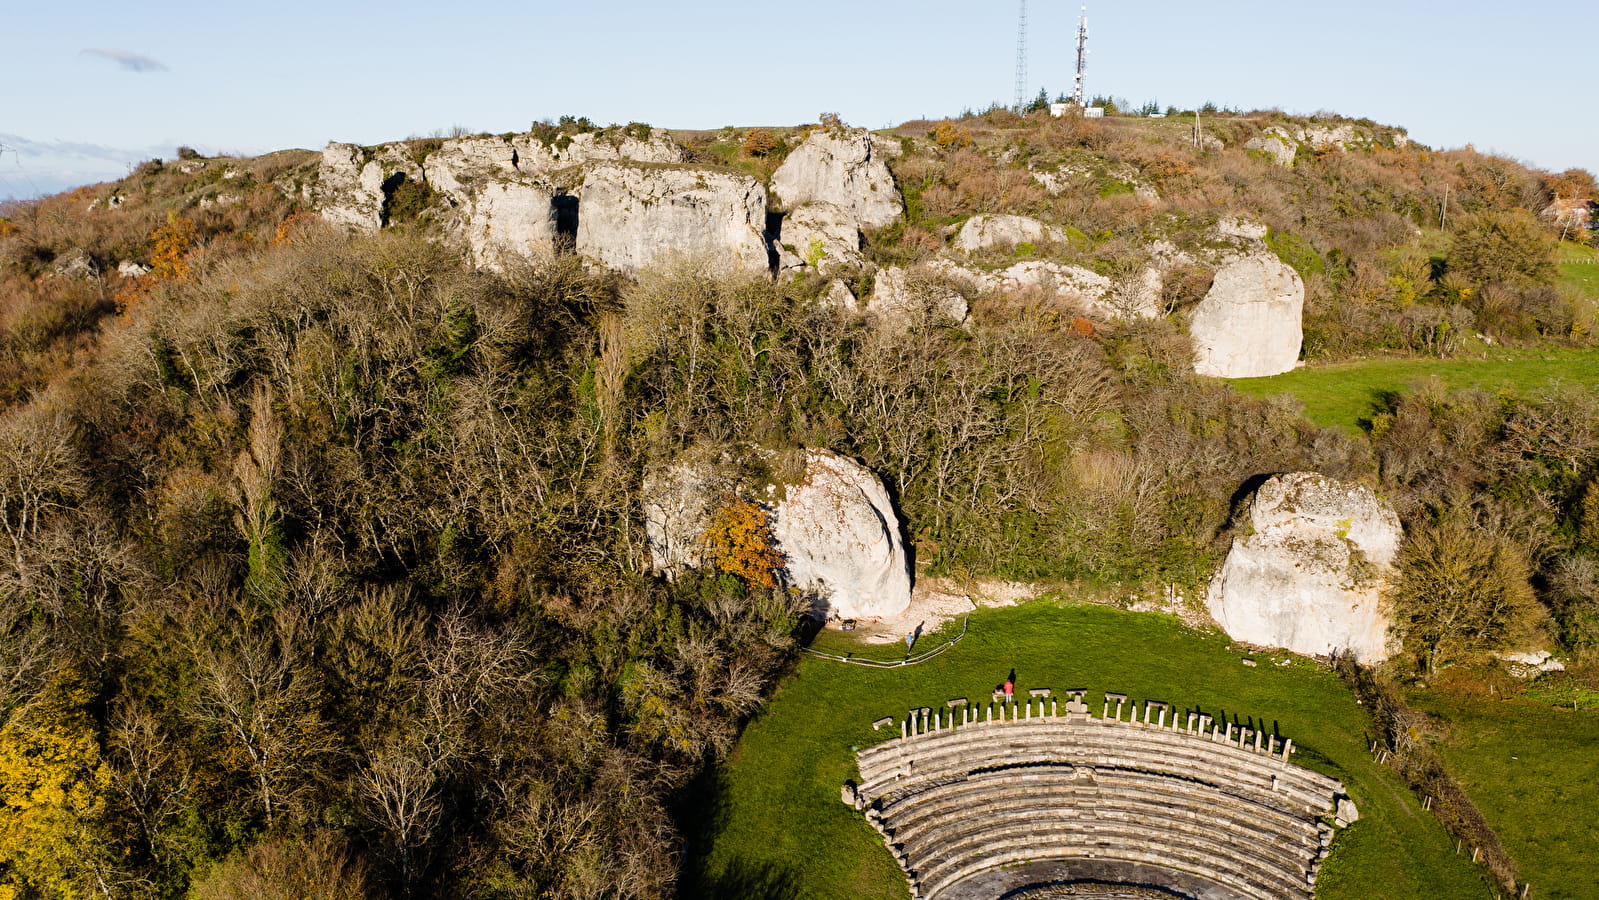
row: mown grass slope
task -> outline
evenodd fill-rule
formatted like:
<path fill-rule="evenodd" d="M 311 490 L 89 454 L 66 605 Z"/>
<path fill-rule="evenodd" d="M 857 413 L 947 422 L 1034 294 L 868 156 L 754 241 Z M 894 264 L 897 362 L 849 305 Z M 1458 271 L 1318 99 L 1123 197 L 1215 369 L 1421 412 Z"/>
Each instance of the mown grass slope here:
<path fill-rule="evenodd" d="M 900 900 L 908 895 L 904 877 L 863 817 L 839 803 L 839 788 L 855 774 L 852 749 L 890 736 L 871 732 L 870 721 L 955 697 L 984 698 L 1014 667 L 1020 687 L 1091 688 L 1090 707 L 1098 711 L 1105 690 L 1203 708 L 1209 714 L 1265 719 L 1304 749 L 1296 761 L 1342 778 L 1366 817 L 1340 836 L 1324 872 L 1319 896 L 1333 900 L 1409 897 L 1487 898 L 1493 892 L 1409 791 L 1373 762 L 1367 751 L 1366 718 L 1351 694 L 1329 671 L 1297 659 L 1282 667 L 1268 655 L 1250 669 L 1222 635 L 1193 633 L 1174 618 L 1039 601 L 1015 609 L 974 611 L 968 635 L 947 653 L 911 669 L 875 670 L 808 656 L 759 718 L 748 725 L 732 763 L 700 792 L 702 831 L 691 836 L 688 897 Z M 863 655 L 892 659 L 900 648 L 863 648 Z M 918 646 L 930 648 L 949 634 L 949 629 Z M 829 650 L 841 650 L 843 638 L 829 635 Z"/>
<path fill-rule="evenodd" d="M 1420 692 L 1409 702 L 1449 723 L 1436 746 L 1448 768 L 1491 825 L 1519 866 L 1521 880 L 1531 886 L 1529 896 L 1552 900 L 1584 900 L 1599 896 L 1599 816 L 1599 715 L 1590 702 L 1581 710 L 1528 700 L 1478 699 Z"/>
<path fill-rule="evenodd" d="M 1383 405 L 1387 396 L 1408 391 L 1434 377 L 1452 389 L 1473 389 L 1495 392 L 1506 390 L 1525 393 L 1560 384 L 1599 386 L 1599 351 L 1570 349 L 1538 350 L 1500 350 L 1478 358 L 1435 359 L 1428 358 L 1356 360 L 1306 368 L 1272 377 L 1232 380 L 1233 390 L 1257 397 L 1291 396 L 1303 405 L 1305 416 L 1318 424 L 1357 433 Z"/>

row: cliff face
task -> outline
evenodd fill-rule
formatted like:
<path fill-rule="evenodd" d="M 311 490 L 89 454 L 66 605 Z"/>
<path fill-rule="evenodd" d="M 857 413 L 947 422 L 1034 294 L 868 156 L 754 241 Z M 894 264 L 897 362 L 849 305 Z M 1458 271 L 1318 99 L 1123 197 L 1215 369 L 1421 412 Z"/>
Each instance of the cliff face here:
<path fill-rule="evenodd" d="M 581 213 L 576 235 L 576 252 L 626 274 L 634 274 L 658 260 L 674 256 L 707 257 L 725 261 L 739 270 L 762 271 L 769 269 L 768 249 L 764 233 L 766 214 L 765 193 L 755 178 L 716 171 L 674 168 L 659 168 L 610 163 L 588 168 L 580 192 Z"/>

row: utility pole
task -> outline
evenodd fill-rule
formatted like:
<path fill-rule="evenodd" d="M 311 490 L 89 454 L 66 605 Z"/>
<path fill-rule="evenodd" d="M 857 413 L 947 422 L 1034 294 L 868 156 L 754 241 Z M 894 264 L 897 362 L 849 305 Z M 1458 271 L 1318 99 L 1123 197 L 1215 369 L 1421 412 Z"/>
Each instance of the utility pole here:
<path fill-rule="evenodd" d="M 1085 107 L 1085 83 L 1086 61 L 1089 52 L 1087 48 L 1088 32 L 1088 22 L 1086 14 L 1086 6 L 1084 6 L 1079 19 L 1077 35 L 1077 55 L 1072 102 L 1080 108 Z"/>
<path fill-rule="evenodd" d="M 1023 112 L 1026 100 L 1027 64 L 1027 0 L 1020 0 L 1020 7 L 1015 78 L 1015 109 L 1018 114 Z"/>

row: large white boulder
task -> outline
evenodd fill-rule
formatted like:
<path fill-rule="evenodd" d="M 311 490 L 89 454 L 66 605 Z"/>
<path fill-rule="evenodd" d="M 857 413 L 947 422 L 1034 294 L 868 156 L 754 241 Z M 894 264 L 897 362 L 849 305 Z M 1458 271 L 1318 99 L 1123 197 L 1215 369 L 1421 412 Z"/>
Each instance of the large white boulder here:
<path fill-rule="evenodd" d="M 620 163 L 597 163 L 587 170 L 580 192 L 581 204 L 576 239 L 577 252 L 622 272 L 632 275 L 659 259 L 674 256 L 712 257 L 748 271 L 766 271 L 770 266 L 765 236 L 766 205 L 764 189 L 753 177 L 717 171 Z"/>
<path fill-rule="evenodd" d="M 1018 244 L 1063 243 L 1066 239 L 1066 233 L 1061 229 L 1032 218 L 1023 216 L 982 214 L 973 217 L 964 224 L 955 238 L 954 248 L 967 253 L 998 247 L 1013 247 Z"/>
<path fill-rule="evenodd" d="M 1309 473 L 1278 475 L 1265 482 L 1247 503 L 1247 529 L 1237 539 L 1209 589 L 1207 605 L 1216 622 L 1235 640 L 1313 655 L 1349 652 L 1368 664 L 1388 658 L 1390 620 L 1380 597 L 1393 571 L 1404 533 L 1395 510 L 1365 487 Z"/>
<path fill-rule="evenodd" d="M 1291 371 L 1297 364 L 1303 341 L 1302 317 L 1305 294 L 1304 283 L 1296 271 L 1263 247 L 1256 251 L 1230 258 L 1218 269 L 1208 294 L 1194 309 L 1190 325 L 1197 374 L 1228 378 L 1264 377 Z"/>
<path fill-rule="evenodd" d="M 806 451 L 801 474 L 788 484 L 739 484 L 733 461 L 683 461 L 647 474 L 643 490 L 646 533 L 654 569 L 670 576 L 711 563 L 703 539 L 721 498 L 737 494 L 766 499 L 775 546 L 786 562 L 781 581 L 791 589 L 804 592 L 824 615 L 851 618 L 894 616 L 910 606 L 911 574 L 897 516 L 882 481 L 860 464 L 829 451 Z M 752 451 L 772 461 L 776 454 Z"/>
<path fill-rule="evenodd" d="M 864 129 L 818 129 L 793 151 L 772 175 L 771 186 L 774 195 L 790 209 L 817 202 L 829 203 L 848 211 L 862 228 L 876 228 L 891 224 L 901 216 L 904 208 L 889 169 L 875 145 L 870 133 Z"/>
<path fill-rule="evenodd" d="M 856 462 L 829 452 L 809 451 L 804 481 L 788 487 L 786 497 L 778 504 L 772 531 L 787 560 L 788 583 L 826 602 L 829 614 L 846 619 L 897 615 L 909 606 L 912 588 L 909 561 L 899 531 L 899 522 L 885 488 L 877 477 Z"/>

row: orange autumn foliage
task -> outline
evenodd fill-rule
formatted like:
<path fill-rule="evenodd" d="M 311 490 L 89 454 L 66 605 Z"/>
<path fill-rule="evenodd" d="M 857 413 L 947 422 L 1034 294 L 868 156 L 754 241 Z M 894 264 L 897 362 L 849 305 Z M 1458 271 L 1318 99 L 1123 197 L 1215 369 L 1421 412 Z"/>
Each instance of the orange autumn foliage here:
<path fill-rule="evenodd" d="M 729 499 L 713 516 L 704 536 L 705 542 L 720 570 L 740 577 L 753 586 L 771 589 L 777 586 L 775 572 L 785 564 L 782 555 L 777 551 L 767 511 L 756 503 L 747 499 L 735 497 Z"/>

